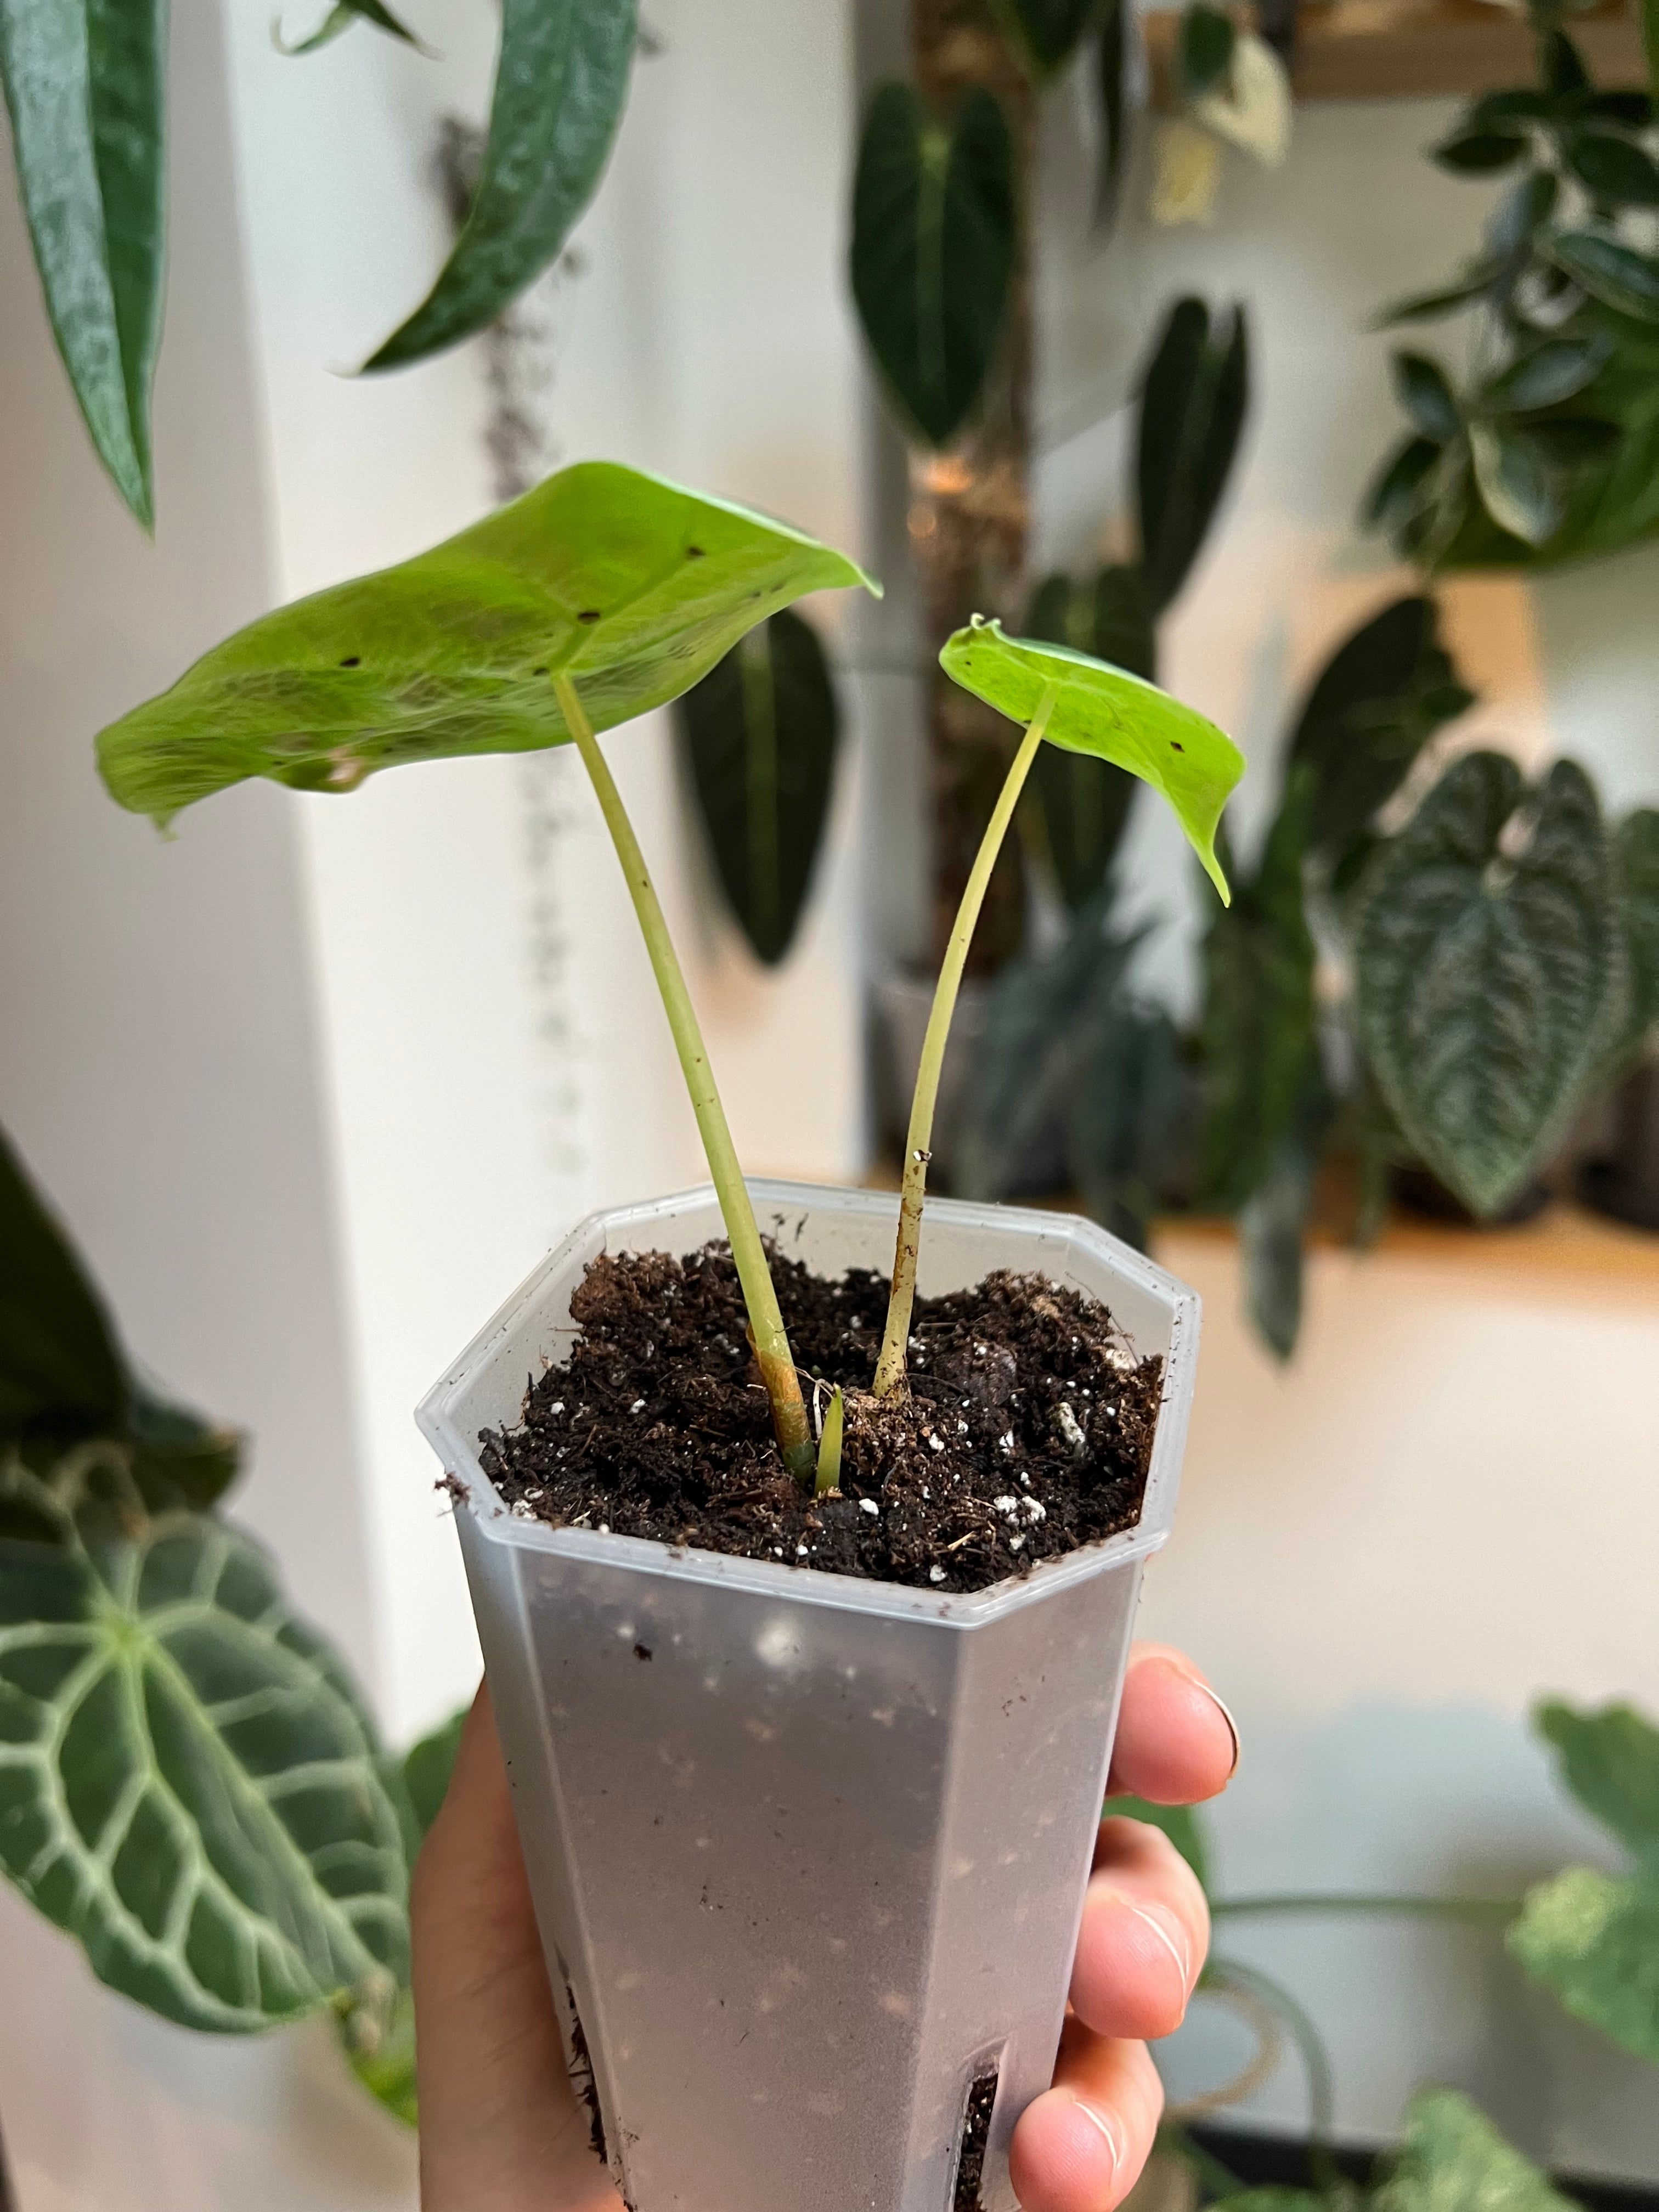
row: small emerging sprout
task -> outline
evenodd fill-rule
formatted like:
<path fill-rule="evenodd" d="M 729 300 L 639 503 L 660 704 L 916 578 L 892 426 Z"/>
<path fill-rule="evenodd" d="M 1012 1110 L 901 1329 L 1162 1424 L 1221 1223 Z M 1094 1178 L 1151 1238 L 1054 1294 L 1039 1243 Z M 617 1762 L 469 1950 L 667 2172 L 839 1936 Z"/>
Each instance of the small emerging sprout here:
<path fill-rule="evenodd" d="M 844 1420 L 844 1399 L 842 1387 L 836 1387 L 824 1417 L 817 1456 L 815 1492 L 819 1497 L 839 1490 Z"/>

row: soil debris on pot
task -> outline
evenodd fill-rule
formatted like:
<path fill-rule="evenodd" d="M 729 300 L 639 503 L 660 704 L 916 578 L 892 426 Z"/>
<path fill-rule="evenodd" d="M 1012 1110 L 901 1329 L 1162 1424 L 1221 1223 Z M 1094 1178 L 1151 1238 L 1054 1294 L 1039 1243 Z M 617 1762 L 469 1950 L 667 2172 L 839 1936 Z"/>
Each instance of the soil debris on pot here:
<path fill-rule="evenodd" d="M 1121 1331 L 1101 1304 L 1038 1275 L 998 1272 L 970 1289 L 915 1302 L 907 1399 L 868 1396 L 887 1307 L 887 1283 L 868 1269 L 830 1281 L 775 1253 L 773 1275 L 803 1386 L 816 1385 L 821 1410 L 836 1383 L 847 1393 L 841 1495 L 814 1499 L 792 1482 L 775 1454 L 766 1395 L 747 1344 L 744 1310 L 728 1248 L 721 1242 L 682 1260 L 659 1253 L 607 1255 L 591 1264 L 571 1303 L 580 1333 L 565 1363 L 529 1380 L 520 1427 L 482 1434 L 482 1467 L 514 1516 L 938 1590 L 975 1591 L 1133 1525 L 1139 1513 L 1162 1390 L 1163 1361 L 1135 1358 Z"/>

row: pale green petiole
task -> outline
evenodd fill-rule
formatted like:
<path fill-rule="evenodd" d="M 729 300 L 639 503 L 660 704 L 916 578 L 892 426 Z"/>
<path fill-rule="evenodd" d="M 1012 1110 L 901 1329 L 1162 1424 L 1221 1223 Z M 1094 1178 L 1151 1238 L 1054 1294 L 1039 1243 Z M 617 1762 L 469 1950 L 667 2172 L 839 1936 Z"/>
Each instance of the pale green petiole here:
<path fill-rule="evenodd" d="M 938 980 L 922 1048 L 907 1136 L 897 1239 L 888 1315 L 873 1386 L 876 1397 L 886 1396 L 903 1385 L 934 1110 L 945 1048 L 967 956 L 990 878 L 1015 806 L 1054 707 L 1057 693 L 1051 684 L 1044 690 L 1012 765 L 983 836 L 956 917 Z"/>
<path fill-rule="evenodd" d="M 820 1496 L 839 1488 L 844 1419 L 844 1401 L 842 1388 L 836 1387 L 824 1417 L 817 1458 L 816 1493 Z"/>
<path fill-rule="evenodd" d="M 747 1310 L 755 1355 L 768 1392 L 777 1441 L 789 1473 L 804 1484 L 814 1479 L 815 1457 L 808 1417 L 760 1235 L 691 1000 L 643 854 L 572 679 L 561 673 L 551 679 L 559 708 L 587 771 L 624 873 L 698 1124 Z"/>

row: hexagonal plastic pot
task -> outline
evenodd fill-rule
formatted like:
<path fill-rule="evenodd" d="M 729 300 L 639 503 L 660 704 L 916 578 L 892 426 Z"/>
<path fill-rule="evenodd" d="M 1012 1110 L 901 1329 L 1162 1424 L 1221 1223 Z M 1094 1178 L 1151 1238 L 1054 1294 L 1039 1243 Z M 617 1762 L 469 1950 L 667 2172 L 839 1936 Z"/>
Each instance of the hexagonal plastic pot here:
<path fill-rule="evenodd" d="M 1198 1349 L 1198 1298 L 1136 1252 L 1081 1218 L 1008 1208 L 929 1203 L 919 1282 L 927 1295 L 973 1285 L 995 1268 L 1032 1269 L 1105 1300 L 1138 1351 L 1164 1358 L 1164 1389 L 1142 1516 L 1134 1529 L 975 1595 L 945 1595 L 529 1522 L 509 1515 L 477 1465 L 477 1432 L 518 1421 L 527 1376 L 563 1356 L 574 1335 L 569 1298 L 588 1262 L 607 1250 L 691 1251 L 724 1233 L 711 1188 L 592 1217 L 550 1255 L 422 1402 L 417 1419 L 463 1492 L 457 1521 L 545 1952 L 574 2073 L 586 2087 L 613 2175 L 633 2212 L 951 2212 L 969 2091 L 997 2076 L 979 2196 L 986 2212 L 1013 2207 L 1006 2148 L 1018 2114 L 1048 2084 L 1058 2042 L 1143 1561 L 1169 1534 Z M 823 1273 L 890 1266 L 897 1202 L 890 1196 L 757 1182 L 750 1185 L 763 1228 Z"/>

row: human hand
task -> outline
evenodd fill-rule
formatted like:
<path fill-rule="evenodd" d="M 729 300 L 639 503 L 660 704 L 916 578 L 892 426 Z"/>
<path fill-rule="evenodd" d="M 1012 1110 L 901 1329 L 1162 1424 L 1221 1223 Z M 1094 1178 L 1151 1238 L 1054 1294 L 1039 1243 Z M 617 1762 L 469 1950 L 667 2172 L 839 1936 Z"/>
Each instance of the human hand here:
<path fill-rule="evenodd" d="M 570 2089 L 486 1686 L 479 1690 L 463 1735 L 449 1790 L 416 1867 L 411 1898 L 422 2212 L 617 2212 L 617 2195 L 590 2148 L 587 2118 Z M 1200 1887 L 1164 1837 L 1146 1824 L 1109 1818 L 1102 1823 L 1073 1972 L 1071 2005 L 1052 2086 L 1022 2115 L 1011 2147 L 1011 2177 L 1025 2212 L 1111 2212 L 1132 2187 L 1151 2148 L 1163 2094 L 1144 2039 L 1165 2036 L 1178 2025 L 1202 1965 L 1210 1931 Z M 1190 1662 L 1166 1645 L 1139 1644 L 1129 1657 L 1109 1788 L 1162 1803 L 1198 1802 L 1224 1788 L 1237 1759 L 1232 1722 Z"/>

